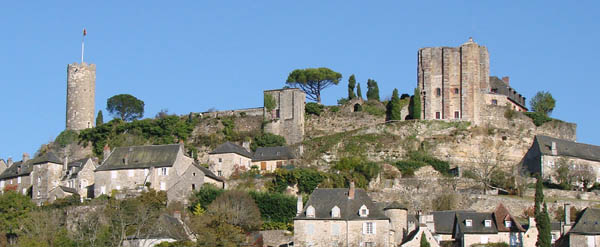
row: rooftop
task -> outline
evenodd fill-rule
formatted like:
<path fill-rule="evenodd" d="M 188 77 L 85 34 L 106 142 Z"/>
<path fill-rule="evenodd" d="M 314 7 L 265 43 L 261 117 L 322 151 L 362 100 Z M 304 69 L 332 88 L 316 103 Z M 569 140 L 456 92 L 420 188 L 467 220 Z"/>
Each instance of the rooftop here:
<path fill-rule="evenodd" d="M 125 169 L 137 169 L 155 167 L 171 167 L 175 163 L 177 156 L 181 149 L 180 144 L 170 144 L 166 145 L 137 146 L 123 147 L 119 147 L 109 154 L 109 156 L 95 171 L 101 171 Z"/>

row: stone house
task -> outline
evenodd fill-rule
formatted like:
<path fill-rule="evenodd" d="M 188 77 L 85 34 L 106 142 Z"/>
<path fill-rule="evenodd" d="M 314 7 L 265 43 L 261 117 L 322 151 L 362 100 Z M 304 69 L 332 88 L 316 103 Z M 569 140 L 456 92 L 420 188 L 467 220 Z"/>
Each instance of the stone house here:
<path fill-rule="evenodd" d="M 498 230 L 491 213 L 471 212 L 461 212 L 456 214 L 455 226 L 453 235 L 455 240 L 459 246 L 466 247 L 478 244 L 483 244 L 503 242 L 498 233 Z"/>
<path fill-rule="evenodd" d="M 63 175 L 63 169 L 64 165 L 60 159 L 53 152 L 48 152 L 34 159 L 32 163 L 31 181 L 32 185 L 32 200 L 39 205 L 45 202 L 49 201 L 49 192 L 60 185 L 60 182 Z"/>
<path fill-rule="evenodd" d="M 593 174 L 595 182 L 600 182 L 600 146 L 591 145 L 542 135 L 536 135 L 530 148 L 522 160 L 523 166 L 530 174 L 541 174 L 543 178 L 553 181 L 557 181 L 554 178 L 556 169 L 562 164 L 568 164 L 571 171 L 580 171 L 587 174 Z"/>
<path fill-rule="evenodd" d="M 278 146 L 276 147 L 261 147 L 257 148 L 252 159 L 252 165 L 258 167 L 261 172 L 265 172 L 266 171 L 271 172 L 278 168 L 282 168 L 288 165 L 293 165 L 295 156 L 290 148 L 285 146 Z"/>
<path fill-rule="evenodd" d="M 48 197 L 47 202 L 52 203 L 58 199 L 63 198 L 74 195 L 79 195 L 81 196 L 75 188 L 68 187 L 60 185 L 48 191 Z"/>
<path fill-rule="evenodd" d="M 64 163 L 68 163 L 64 172 L 61 181 L 62 186 L 74 189 L 82 198 L 93 198 L 94 172 L 96 168 L 96 162 L 91 158 L 85 158 L 69 162 Z"/>
<path fill-rule="evenodd" d="M 439 247 L 440 244 L 434 235 L 431 228 L 433 219 L 433 215 L 417 215 L 418 219 L 416 223 L 416 228 L 407 235 L 403 240 L 400 246 L 405 247 L 420 247 L 421 239 L 424 235 L 427 241 L 431 247 Z"/>
<path fill-rule="evenodd" d="M 23 160 L 14 163 L 10 157 L 7 161 L 8 168 L 4 170 L 0 176 L 0 190 L 3 194 L 3 192 L 9 190 L 26 195 L 31 187 L 31 173 L 33 169 L 33 162 L 29 159 L 29 155 L 25 154 L 23 156 Z"/>
<path fill-rule="evenodd" d="M 555 246 L 560 247 L 576 246 L 587 247 L 595 247 L 600 246 L 600 209 L 592 208 L 587 207 L 581 214 L 578 219 L 574 223 L 572 228 L 556 242 Z"/>
<path fill-rule="evenodd" d="M 489 53 L 486 47 L 480 45 L 470 39 L 459 47 L 429 47 L 418 49 L 417 87 L 421 91 L 422 119 L 465 120 L 478 124 L 482 123 L 481 116 L 483 105 L 508 105 L 518 111 L 526 111 L 525 98 L 509 86 L 509 77 L 504 77 L 502 81 L 495 77 L 490 77 Z"/>
<path fill-rule="evenodd" d="M 302 198 L 298 198 L 298 212 L 294 220 L 294 246 L 371 246 L 379 246 L 384 247 L 395 246 L 393 232 L 390 228 L 390 221 L 396 220 L 401 221 L 406 221 L 406 219 L 390 219 L 371 199 L 363 189 L 355 189 L 353 182 L 349 189 L 324 189 L 318 188 L 313 191 L 308 200 L 305 207 L 303 207 Z M 391 208 L 388 210 L 404 210 Z"/>
<path fill-rule="evenodd" d="M 247 150 L 243 147 L 236 144 L 229 142 L 220 145 L 208 154 L 208 159 L 209 169 L 218 176 L 226 178 L 230 177 L 233 173 L 247 171 L 251 168 L 252 164 L 252 153 Z"/>
<path fill-rule="evenodd" d="M 433 221 L 430 228 L 433 233 L 434 237 L 438 243 L 453 242 L 454 238 L 453 234 L 455 225 L 456 214 L 463 212 L 476 212 L 471 210 L 451 210 L 447 211 L 436 211 L 432 212 Z"/>
<path fill-rule="evenodd" d="M 109 151 L 101 165 L 95 171 L 94 195 L 97 196 L 109 194 L 113 191 L 138 193 L 147 187 L 159 191 L 166 191 L 168 196 L 169 201 L 176 200 L 184 200 L 192 190 L 199 188 L 205 183 L 205 180 L 214 180 L 217 182 L 218 178 L 208 170 L 194 164 L 194 160 L 184 154 L 183 144 L 171 144 L 167 145 L 135 146 L 117 148 L 112 152 Z"/>

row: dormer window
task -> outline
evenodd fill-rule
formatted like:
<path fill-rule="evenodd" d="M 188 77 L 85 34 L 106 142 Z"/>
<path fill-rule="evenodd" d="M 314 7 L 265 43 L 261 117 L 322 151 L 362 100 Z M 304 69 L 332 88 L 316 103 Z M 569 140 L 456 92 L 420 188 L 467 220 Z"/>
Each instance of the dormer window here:
<path fill-rule="evenodd" d="M 505 222 L 504 220 L 504 224 L 506 228 L 510 228 L 512 225 L 510 220 L 506 220 Z"/>
<path fill-rule="evenodd" d="M 369 213 L 369 212 L 368 208 L 364 205 L 362 205 L 359 210 L 359 216 L 362 217 L 368 217 Z"/>
<path fill-rule="evenodd" d="M 340 209 L 337 205 L 333 207 L 331 211 L 331 217 L 334 218 L 339 218 L 340 216 Z"/>
<path fill-rule="evenodd" d="M 472 227 L 472 220 L 471 219 L 467 219 L 466 221 L 465 219 L 465 226 L 468 227 Z"/>
<path fill-rule="evenodd" d="M 315 208 L 311 205 L 309 205 L 306 210 L 306 217 L 314 218 L 315 216 Z"/>
<path fill-rule="evenodd" d="M 491 227 L 491 220 L 485 220 L 484 222 L 484 226 L 488 228 Z"/>

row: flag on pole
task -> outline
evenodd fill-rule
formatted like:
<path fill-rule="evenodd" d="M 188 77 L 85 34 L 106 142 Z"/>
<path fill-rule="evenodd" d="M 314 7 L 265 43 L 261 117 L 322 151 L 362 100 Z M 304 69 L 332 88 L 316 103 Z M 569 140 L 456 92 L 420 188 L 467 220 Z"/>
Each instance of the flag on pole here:
<path fill-rule="evenodd" d="M 83 36 L 86 36 L 87 33 L 85 27 L 83 30 Z"/>

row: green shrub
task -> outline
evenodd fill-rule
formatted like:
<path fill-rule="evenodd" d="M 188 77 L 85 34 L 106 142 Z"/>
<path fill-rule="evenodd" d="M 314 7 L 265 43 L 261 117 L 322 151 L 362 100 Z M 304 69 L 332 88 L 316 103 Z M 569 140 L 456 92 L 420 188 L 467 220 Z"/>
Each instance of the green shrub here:
<path fill-rule="evenodd" d="M 277 135 L 269 133 L 263 133 L 263 134 L 259 136 L 255 136 L 251 144 L 251 147 L 252 151 L 257 151 L 255 150 L 259 147 L 267 147 L 284 146 L 286 145 L 286 141 L 284 137 Z"/>
<path fill-rule="evenodd" d="M 319 104 L 314 102 L 310 102 L 305 104 L 305 110 L 306 114 L 320 116 L 324 108 L 325 107 L 321 104 Z"/>
<path fill-rule="evenodd" d="M 335 164 L 332 168 L 333 169 L 340 174 L 345 177 L 347 181 L 354 181 L 357 187 L 363 188 L 367 188 L 368 184 L 373 178 L 377 177 L 381 169 L 380 165 L 376 163 L 367 161 L 361 157 L 355 156 L 353 157 L 347 157 L 343 158 Z"/>
<path fill-rule="evenodd" d="M 339 112 L 340 109 L 339 106 L 332 106 L 330 109 L 331 112 L 334 113 Z"/>
<path fill-rule="evenodd" d="M 421 167 L 428 165 L 432 166 L 435 170 L 445 175 L 449 174 L 449 163 L 446 161 L 440 160 L 432 156 L 425 152 L 421 151 L 411 151 L 404 160 L 398 161 L 394 164 L 403 174 L 408 173 L 408 174 L 413 173 Z"/>
<path fill-rule="evenodd" d="M 341 98 L 337 100 L 337 104 L 340 105 L 345 105 L 349 100 L 346 98 Z"/>
<path fill-rule="evenodd" d="M 537 126 L 540 126 L 547 122 L 553 121 L 551 120 L 553 119 L 547 116 L 542 113 L 538 112 L 525 112 L 525 115 L 532 119 L 534 124 Z"/>
<path fill-rule="evenodd" d="M 61 148 L 63 148 L 70 144 L 71 144 L 77 141 L 79 135 L 78 135 L 76 131 L 72 130 L 64 130 L 56 137 L 54 143 L 58 144 Z"/>
<path fill-rule="evenodd" d="M 283 228 L 277 228 L 280 229 L 287 229 L 287 224 L 293 222 L 293 219 L 296 215 L 296 208 L 297 198 L 293 196 L 286 195 L 281 193 L 275 193 L 263 192 L 251 191 L 249 193 L 256 203 L 261 213 L 261 217 L 265 223 L 269 222 L 274 223 L 283 223 Z"/>
<path fill-rule="evenodd" d="M 264 96 L 264 106 L 267 111 L 268 112 L 272 111 L 276 106 L 276 102 L 272 95 L 270 94 L 265 93 Z"/>
<path fill-rule="evenodd" d="M 505 118 L 511 120 L 515 117 L 516 113 L 516 111 L 515 111 L 509 107 L 507 106 L 504 114 Z"/>
<path fill-rule="evenodd" d="M 190 210 L 194 210 L 195 205 L 199 203 L 202 207 L 202 208 L 206 210 L 206 207 L 220 195 L 224 192 L 224 190 L 218 188 L 213 185 L 209 184 L 204 184 L 201 188 L 190 196 L 190 200 L 191 204 Z"/>
<path fill-rule="evenodd" d="M 372 115 L 377 116 L 383 116 L 386 114 L 386 110 L 378 105 L 376 101 L 368 101 L 363 107 L 362 105 L 362 110 Z"/>

